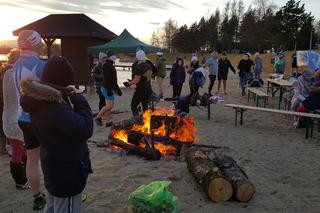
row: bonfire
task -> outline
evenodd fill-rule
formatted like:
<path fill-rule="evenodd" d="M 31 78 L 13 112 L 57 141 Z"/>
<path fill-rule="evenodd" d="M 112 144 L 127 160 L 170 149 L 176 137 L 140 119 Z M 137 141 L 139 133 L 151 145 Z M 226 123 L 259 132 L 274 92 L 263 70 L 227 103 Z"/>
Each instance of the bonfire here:
<path fill-rule="evenodd" d="M 156 161 L 162 157 L 173 156 L 179 156 L 182 146 L 191 146 L 196 138 L 196 130 L 194 122 L 194 117 L 191 116 L 187 117 L 177 115 L 173 109 L 167 108 L 157 108 L 153 110 L 150 109 L 146 111 L 140 116 L 129 119 L 115 124 L 112 129 L 109 137 L 109 141 L 113 150 L 126 150 L 130 154 L 137 154 Z"/>

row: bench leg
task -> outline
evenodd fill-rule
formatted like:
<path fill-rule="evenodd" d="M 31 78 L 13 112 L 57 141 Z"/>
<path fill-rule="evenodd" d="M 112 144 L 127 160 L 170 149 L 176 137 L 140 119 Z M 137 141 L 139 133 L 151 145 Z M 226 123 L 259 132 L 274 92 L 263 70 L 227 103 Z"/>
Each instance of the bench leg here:
<path fill-rule="evenodd" d="M 244 109 L 240 109 L 240 125 L 244 124 L 243 123 L 243 117 Z"/>
<path fill-rule="evenodd" d="M 308 139 L 309 137 L 309 132 L 311 133 L 310 136 L 311 138 L 312 136 L 313 130 L 313 126 L 312 121 L 313 123 L 312 119 L 308 118 L 304 118 L 306 123 L 306 131 L 305 138 Z"/>
<path fill-rule="evenodd" d="M 209 100 L 207 103 L 207 114 L 208 112 L 207 119 L 210 120 L 211 118 L 211 110 Z"/>
<path fill-rule="evenodd" d="M 237 122 L 238 118 L 237 119 L 238 115 L 238 110 L 239 109 L 235 108 L 235 126 L 237 126 Z"/>
<path fill-rule="evenodd" d="M 261 97 L 257 96 L 256 105 L 257 108 L 259 106 L 259 102 L 260 98 Z"/>
<path fill-rule="evenodd" d="M 251 93 L 249 89 L 248 92 L 248 104 L 250 100 L 250 93 Z"/>

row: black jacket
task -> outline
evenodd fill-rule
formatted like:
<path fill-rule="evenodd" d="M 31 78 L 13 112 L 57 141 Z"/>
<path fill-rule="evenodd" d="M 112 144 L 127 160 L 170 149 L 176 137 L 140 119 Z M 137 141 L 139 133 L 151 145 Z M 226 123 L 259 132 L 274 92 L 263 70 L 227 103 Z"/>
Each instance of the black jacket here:
<path fill-rule="evenodd" d="M 180 67 L 178 64 L 178 60 L 183 60 L 180 58 L 178 59 L 177 59 L 176 63 L 173 64 L 170 75 L 170 84 L 176 86 L 182 86 L 185 81 L 186 76 L 185 69 L 183 65 L 183 63 Z"/>
<path fill-rule="evenodd" d="M 218 64 L 218 75 L 220 72 L 220 76 L 222 73 L 223 75 L 228 74 L 229 67 L 235 74 L 235 70 L 230 61 L 226 58 L 225 60 L 219 59 Z"/>
<path fill-rule="evenodd" d="M 113 67 L 113 62 L 110 60 L 106 60 L 106 61 L 103 66 L 103 87 L 108 90 L 112 90 L 116 91 L 119 96 L 121 93 L 120 89 L 117 82 L 117 72 L 114 66 Z"/>
<path fill-rule="evenodd" d="M 252 60 L 248 59 L 248 60 L 241 59 L 239 63 L 237 68 L 241 71 L 239 71 L 239 76 L 243 76 L 245 72 L 246 73 L 251 73 L 251 69 L 254 64 Z"/>
<path fill-rule="evenodd" d="M 132 73 L 134 79 L 135 74 L 136 75 L 141 76 L 140 81 L 136 86 L 136 92 L 143 93 L 147 96 L 150 96 L 152 92 L 151 82 L 152 74 L 152 68 L 149 63 L 150 62 L 144 62 L 142 63 L 138 63 L 134 66 L 133 67 Z"/>
<path fill-rule="evenodd" d="M 21 105 L 25 111 L 30 113 L 31 119 L 31 124 L 37 137 L 40 142 L 40 154 L 41 164 L 44 176 L 44 184 L 49 193 L 57 197 L 69 197 L 81 193 L 85 187 L 88 174 L 92 172 L 87 141 L 93 135 L 93 122 L 92 113 L 89 105 L 85 98 L 80 94 L 71 95 L 68 99 L 63 97 L 60 91 L 31 80 L 21 81 L 21 88 L 22 94 L 28 94 L 21 97 Z"/>

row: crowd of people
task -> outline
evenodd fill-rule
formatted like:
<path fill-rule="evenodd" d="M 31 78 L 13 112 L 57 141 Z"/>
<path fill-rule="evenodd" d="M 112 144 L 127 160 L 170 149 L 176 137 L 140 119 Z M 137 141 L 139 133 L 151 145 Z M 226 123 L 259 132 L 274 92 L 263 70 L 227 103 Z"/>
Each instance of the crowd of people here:
<path fill-rule="evenodd" d="M 99 126 L 103 126 L 103 119 L 107 119 L 105 126 L 109 127 L 113 125 L 110 115 L 115 103 L 116 96 L 121 96 L 122 92 L 118 83 L 117 72 L 115 68 L 116 53 L 110 50 L 105 53 L 101 52 L 97 63 L 92 70 L 92 75 L 99 100 L 99 111 L 94 119 L 89 104 L 81 93 L 74 85 L 74 70 L 67 58 L 55 56 L 45 62 L 38 57 L 42 48 L 41 37 L 37 32 L 30 30 L 25 30 L 20 32 L 18 39 L 18 49 L 11 50 L 8 56 L 8 62 L 0 76 L 0 87 L 2 119 L 0 133 L 0 153 L 5 155 L 7 140 L 11 147 L 10 171 L 17 190 L 30 190 L 33 197 L 33 210 L 43 210 L 47 213 L 60 212 L 80 212 L 82 203 L 86 200 L 86 194 L 83 193 L 88 175 L 92 172 L 87 141 L 93 134 L 93 120 Z M 236 75 L 236 70 L 228 58 L 225 52 L 219 53 L 213 50 L 209 59 L 200 64 L 196 55 L 192 55 L 190 64 L 186 65 L 185 58 L 178 57 L 172 66 L 169 78 L 172 89 L 172 98 L 184 97 L 181 93 L 188 74 L 189 78 L 188 82 L 190 91 L 188 97 L 199 92 L 199 88 L 204 86 L 209 78 L 208 95 L 213 96 L 212 92 L 216 79 L 218 83 L 216 94 L 222 94 L 227 95 L 227 84 L 229 69 Z M 136 52 L 136 60 L 132 66 L 132 77 L 122 84 L 126 87 L 136 86 L 130 106 L 134 117 L 149 108 L 150 101 L 155 97 L 159 99 L 164 99 L 164 82 L 166 75 L 166 59 L 162 52 L 158 52 L 156 62 L 152 63 L 143 50 L 138 48 Z M 306 112 L 320 108 L 320 70 L 304 71 L 293 83 L 294 89 L 291 102 L 291 109 L 300 112 Z M 250 79 L 260 79 L 264 70 L 264 63 L 259 53 L 255 54 L 253 60 L 250 53 L 245 53 L 237 66 L 241 94 L 245 96 L 245 90 Z M 280 75 L 284 74 L 286 63 L 284 52 L 273 54 L 271 61 L 273 68 L 272 72 Z M 44 183 L 47 193 L 43 193 L 40 184 L 40 174 L 39 161 L 44 177 Z M 292 55 L 292 72 L 297 73 L 296 55 Z M 157 96 L 152 87 L 152 79 L 156 79 L 158 90 Z M 223 93 L 220 92 L 223 83 Z"/>

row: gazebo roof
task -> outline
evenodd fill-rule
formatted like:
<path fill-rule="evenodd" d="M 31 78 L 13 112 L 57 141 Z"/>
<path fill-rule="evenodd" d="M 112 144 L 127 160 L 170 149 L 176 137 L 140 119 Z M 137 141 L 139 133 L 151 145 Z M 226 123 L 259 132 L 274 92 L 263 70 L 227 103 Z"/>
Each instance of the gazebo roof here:
<path fill-rule="evenodd" d="M 12 32 L 14 36 L 18 36 L 19 32 L 23 30 L 34 30 L 38 32 L 42 37 L 47 38 L 52 38 L 75 37 L 89 37 L 111 40 L 118 36 L 112 32 L 90 18 L 84 14 L 52 14 L 45 17 L 27 25 L 16 30 Z"/>

